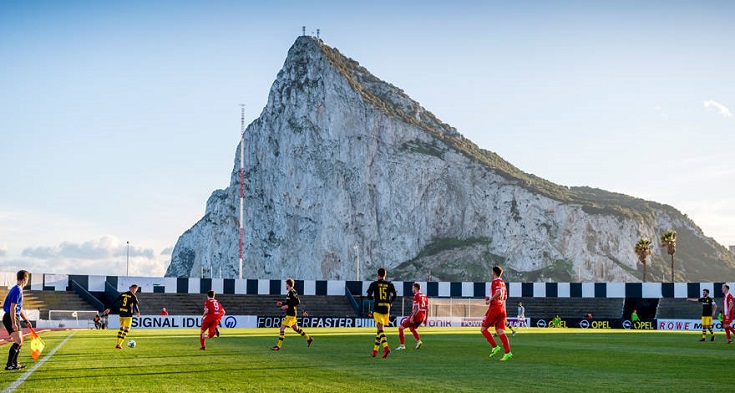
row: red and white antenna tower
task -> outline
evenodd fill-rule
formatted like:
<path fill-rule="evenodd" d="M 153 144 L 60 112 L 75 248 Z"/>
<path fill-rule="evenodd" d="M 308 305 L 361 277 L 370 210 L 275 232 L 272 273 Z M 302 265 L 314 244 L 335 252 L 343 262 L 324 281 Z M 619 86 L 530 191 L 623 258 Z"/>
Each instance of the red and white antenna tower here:
<path fill-rule="evenodd" d="M 239 175 L 240 185 L 239 196 L 240 202 L 239 233 L 239 279 L 242 279 L 243 253 L 244 219 L 244 145 L 245 123 L 245 105 L 241 103 L 241 131 L 240 154 L 240 177 Z"/>

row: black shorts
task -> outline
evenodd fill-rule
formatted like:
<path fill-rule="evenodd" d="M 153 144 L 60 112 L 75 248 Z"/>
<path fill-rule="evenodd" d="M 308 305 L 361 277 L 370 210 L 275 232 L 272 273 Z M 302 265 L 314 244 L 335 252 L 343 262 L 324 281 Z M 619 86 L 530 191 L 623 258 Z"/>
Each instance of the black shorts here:
<path fill-rule="evenodd" d="M 3 317 L 3 324 L 8 332 L 10 334 L 11 334 L 16 331 L 21 331 L 20 323 L 20 319 L 21 319 L 19 315 L 16 316 L 16 325 L 14 329 L 13 329 L 12 325 L 12 321 L 10 315 L 10 313 L 5 313 Z"/>

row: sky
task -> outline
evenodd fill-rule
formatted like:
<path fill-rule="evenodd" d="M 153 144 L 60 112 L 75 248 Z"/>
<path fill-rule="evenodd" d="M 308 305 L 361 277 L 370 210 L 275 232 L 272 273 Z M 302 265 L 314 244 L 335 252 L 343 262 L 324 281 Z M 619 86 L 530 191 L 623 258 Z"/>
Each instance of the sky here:
<path fill-rule="evenodd" d="M 163 276 L 177 238 L 202 218 L 210 193 L 228 186 L 241 131 L 241 104 L 245 105 L 246 124 L 257 118 L 265 105 L 270 88 L 302 26 L 359 63 L 380 78 L 396 86 L 482 148 L 493 151 L 521 169 L 565 186 L 590 186 L 668 204 L 680 210 L 723 246 L 735 245 L 735 22 L 735 2 L 727 1 L 382 1 L 127 1 L 123 2 L 4 0 L 0 2 L 0 271 L 29 270 L 36 273 Z"/>

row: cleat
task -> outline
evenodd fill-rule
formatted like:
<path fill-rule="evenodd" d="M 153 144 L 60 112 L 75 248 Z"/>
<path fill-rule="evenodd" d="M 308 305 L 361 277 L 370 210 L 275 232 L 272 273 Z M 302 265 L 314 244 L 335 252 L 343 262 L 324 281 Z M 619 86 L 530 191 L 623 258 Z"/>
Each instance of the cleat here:
<path fill-rule="evenodd" d="M 415 348 L 417 350 L 419 350 L 422 346 L 423 342 L 420 340 L 419 340 L 416 345 Z"/>
<path fill-rule="evenodd" d="M 220 336 L 220 332 L 218 328 L 216 328 L 215 331 L 215 336 L 219 338 Z"/>
<path fill-rule="evenodd" d="M 704 339 L 706 338 L 703 338 L 698 341 L 702 342 L 707 341 Z"/>
<path fill-rule="evenodd" d="M 117 349 L 123 349 L 121 345 L 120 346 L 119 344 L 114 347 Z"/>
<path fill-rule="evenodd" d="M 207 349 L 203 346 L 199 349 L 203 351 L 204 350 L 205 350 Z"/>
<path fill-rule="evenodd" d="M 500 346 L 495 346 L 491 351 L 490 355 L 487 357 L 491 357 L 490 358 L 497 354 L 500 350 Z"/>
<path fill-rule="evenodd" d="M 314 339 L 310 337 L 307 341 L 307 347 L 311 347 L 313 340 Z"/>
<path fill-rule="evenodd" d="M 727 340 L 726 344 L 731 344 L 732 342 L 732 340 L 730 339 L 728 340 Z"/>
<path fill-rule="evenodd" d="M 387 357 L 391 351 L 389 347 L 385 347 L 382 355 L 382 358 L 387 358 Z"/>
<path fill-rule="evenodd" d="M 273 351 L 280 351 L 281 348 L 277 346 L 274 346 L 270 349 Z"/>
<path fill-rule="evenodd" d="M 373 357 L 376 357 L 377 353 L 377 350 L 373 350 L 371 353 L 372 358 Z"/>
<path fill-rule="evenodd" d="M 6 365 L 5 370 L 14 370 L 16 369 L 15 366 L 11 365 Z"/>
<path fill-rule="evenodd" d="M 517 331 L 512 331 L 512 337 L 514 337 L 516 335 Z"/>
<path fill-rule="evenodd" d="M 715 336 L 714 335 L 712 336 L 710 341 L 714 341 L 715 340 Z"/>
<path fill-rule="evenodd" d="M 17 364 L 15 365 L 15 369 L 21 369 L 25 368 L 25 365 Z"/>
<path fill-rule="evenodd" d="M 395 350 L 404 350 L 406 349 L 405 345 L 402 344 L 398 346 Z"/>
<path fill-rule="evenodd" d="M 506 361 L 513 357 L 512 352 L 507 352 L 509 353 L 505 353 L 503 357 L 499 360 L 502 361 Z"/>

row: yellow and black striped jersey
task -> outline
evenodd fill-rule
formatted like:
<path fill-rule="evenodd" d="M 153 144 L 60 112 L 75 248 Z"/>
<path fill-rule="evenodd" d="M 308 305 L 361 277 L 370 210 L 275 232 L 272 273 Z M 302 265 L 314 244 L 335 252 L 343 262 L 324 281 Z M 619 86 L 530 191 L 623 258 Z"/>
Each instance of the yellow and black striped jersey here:
<path fill-rule="evenodd" d="M 117 299 L 110 304 L 113 305 L 120 302 L 119 311 L 119 315 L 122 317 L 132 317 L 134 313 L 139 313 L 139 304 L 136 295 L 129 291 L 120 294 Z"/>

